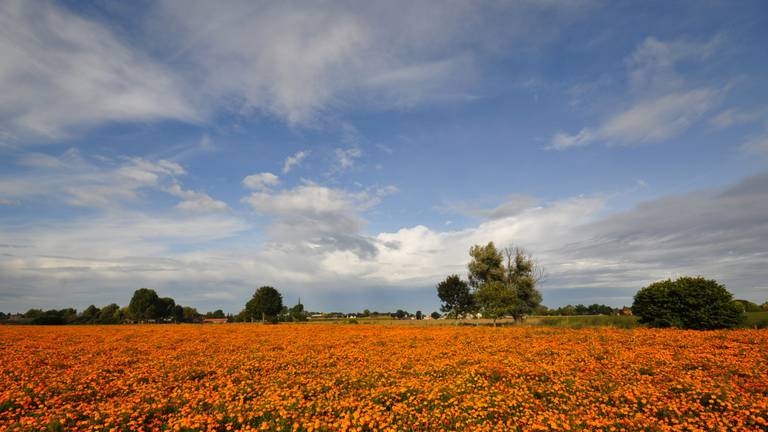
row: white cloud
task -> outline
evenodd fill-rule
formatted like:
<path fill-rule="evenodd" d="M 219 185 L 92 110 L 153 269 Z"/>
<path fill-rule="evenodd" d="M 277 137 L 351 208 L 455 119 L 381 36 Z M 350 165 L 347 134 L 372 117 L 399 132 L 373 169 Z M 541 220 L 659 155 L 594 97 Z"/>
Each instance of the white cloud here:
<path fill-rule="evenodd" d="M 228 210 L 229 208 L 227 204 L 221 201 L 215 200 L 208 195 L 202 192 L 182 189 L 178 183 L 175 183 L 164 190 L 172 195 L 182 198 L 182 202 L 178 203 L 176 207 L 183 210 L 203 212 Z"/>
<path fill-rule="evenodd" d="M 334 189 L 314 184 L 307 184 L 288 190 L 276 192 L 255 192 L 245 199 L 255 210 L 268 214 L 291 214 L 295 213 L 316 214 L 336 213 L 346 211 L 364 210 L 378 203 L 378 199 L 365 191 L 354 193 L 339 189 Z"/>
<path fill-rule="evenodd" d="M 654 37 L 647 37 L 627 60 L 627 64 L 630 69 L 629 76 L 633 89 L 638 92 L 645 93 L 652 91 L 656 94 L 677 89 L 686 84 L 686 80 L 677 69 L 678 65 L 684 61 L 702 61 L 712 56 L 721 45 L 723 40 L 722 36 L 715 36 L 709 41 L 704 43 L 685 40 L 660 41 Z"/>
<path fill-rule="evenodd" d="M 741 149 L 747 152 L 752 153 L 768 155 L 768 134 L 763 134 L 747 140 L 743 145 L 742 143 Z"/>
<path fill-rule="evenodd" d="M 27 153 L 19 157 L 18 163 L 29 169 L 20 174 L 0 176 L 0 197 L 22 202 L 44 199 L 54 202 L 63 202 L 68 205 L 99 208 L 105 210 L 112 210 L 124 204 L 138 200 L 146 190 L 159 190 L 183 199 L 178 205 L 178 209 L 199 211 L 210 210 L 223 210 L 229 208 L 224 202 L 215 200 L 203 192 L 182 189 L 177 178 L 186 174 L 185 169 L 177 163 L 161 159 L 154 161 L 133 157 L 102 161 L 97 162 L 84 157 L 77 150 L 69 150 L 62 155 L 57 157 L 39 153 Z"/>
<path fill-rule="evenodd" d="M 244 178 L 242 182 L 245 187 L 249 189 L 258 190 L 268 189 L 273 186 L 277 185 L 280 181 L 277 175 L 267 172 L 250 175 Z"/>
<path fill-rule="evenodd" d="M 675 136 L 686 130 L 712 108 L 718 99 L 719 94 L 715 89 L 703 88 L 681 93 L 675 93 L 652 100 L 639 102 L 628 110 L 614 117 L 610 118 L 595 132 L 589 137 L 593 140 L 598 139 L 616 145 L 643 144 L 660 142 Z M 587 139 L 581 141 L 581 144 L 589 143 Z"/>
<path fill-rule="evenodd" d="M 248 202 L 271 218 L 266 239 L 255 238 L 249 231 L 250 226 L 229 213 L 204 215 L 151 216 L 129 212 L 82 220 L 4 226 L 0 250 L 0 302 L 7 304 L 62 306 L 51 302 L 50 291 L 70 290 L 69 302 L 86 305 L 104 297 L 103 304 L 119 299 L 126 301 L 132 289 L 149 283 L 183 302 L 202 298 L 214 291 L 230 294 L 235 309 L 251 294 L 254 284 L 267 283 L 299 293 L 356 291 L 377 287 L 421 288 L 433 285 L 450 273 L 465 274 L 469 246 L 494 240 L 500 247 L 511 244 L 527 247 L 543 265 L 547 275 L 543 288 L 590 288 L 605 291 L 609 297 L 616 289 L 635 290 L 650 281 L 687 274 L 699 274 L 720 280 L 738 295 L 755 297 L 764 278 L 765 244 L 768 239 L 767 175 L 748 178 L 731 186 L 648 201 L 622 212 L 604 216 L 608 197 L 581 197 L 545 202 L 459 230 L 439 230 L 420 225 L 367 235 L 363 213 L 377 204 L 379 189 L 349 192 L 311 184 L 278 192 L 253 194 Z"/>
<path fill-rule="evenodd" d="M 717 114 L 717 115 L 710 119 L 710 123 L 717 128 L 727 128 L 732 126 L 751 123 L 761 121 L 768 122 L 768 115 L 765 109 L 746 110 L 733 108 L 729 108 Z"/>
<path fill-rule="evenodd" d="M 450 2 L 437 8 L 427 3 L 399 1 L 380 3 L 340 1 L 320 4 L 283 2 L 256 5 L 248 1 L 235 0 L 215 5 L 205 1 L 169 1 L 161 2 L 155 14 L 157 40 L 164 40 L 173 60 L 192 67 L 191 80 L 198 80 L 194 88 L 202 88 L 220 104 L 225 104 L 242 113 L 255 112 L 272 115 L 292 125 L 316 125 L 333 118 L 340 109 L 396 109 L 445 100 L 461 100 L 472 96 L 476 84 L 474 74 L 483 58 L 519 49 L 518 40 L 529 39 L 529 46 L 538 42 L 536 35 L 556 27 L 538 25 L 568 21 L 579 15 L 590 2 L 518 2 L 489 5 L 469 2 Z"/>
<path fill-rule="evenodd" d="M 359 148 L 353 147 L 354 148 L 343 149 L 339 148 L 335 149 L 335 156 L 337 165 L 335 170 L 340 171 L 350 168 L 355 165 L 355 160 L 361 157 L 362 153 Z"/>
<path fill-rule="evenodd" d="M 609 145 L 635 145 L 662 142 L 683 133 L 715 107 L 722 97 L 724 90 L 704 85 L 694 85 L 676 69 L 678 63 L 685 60 L 702 61 L 712 55 L 720 44 L 721 38 L 717 37 L 706 43 L 697 43 L 679 40 L 663 42 L 651 37 L 645 40 L 626 61 L 630 83 L 629 94 L 631 103 L 620 112 L 603 120 L 598 126 L 584 127 L 577 134 L 555 133 L 548 148 L 557 150 L 584 146 L 598 142 L 603 142 Z"/>
<path fill-rule="evenodd" d="M 103 25 L 77 16 L 61 7 L 49 2 L 34 2 L 10 0 L 0 3 L 0 59 L 0 133 L 22 140 L 57 139 L 65 136 L 75 129 L 113 121 L 147 121 L 162 119 L 175 119 L 195 122 L 200 116 L 184 97 L 183 86 L 173 74 L 120 40 Z"/>
<path fill-rule="evenodd" d="M 293 168 L 300 165 L 303 160 L 308 156 L 309 152 L 307 151 L 300 151 L 289 157 L 284 162 L 282 170 L 283 174 L 287 174 Z"/>

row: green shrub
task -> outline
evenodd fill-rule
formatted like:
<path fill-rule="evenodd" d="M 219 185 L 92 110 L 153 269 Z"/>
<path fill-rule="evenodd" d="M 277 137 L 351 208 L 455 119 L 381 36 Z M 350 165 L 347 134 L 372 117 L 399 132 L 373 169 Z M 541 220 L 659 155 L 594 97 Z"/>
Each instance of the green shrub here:
<path fill-rule="evenodd" d="M 744 321 L 745 317 L 740 307 L 733 302 L 732 294 L 726 290 L 724 286 L 713 280 L 709 280 L 699 277 L 682 277 L 674 281 L 667 280 L 656 282 L 642 289 L 635 295 L 632 309 L 634 314 L 640 317 L 639 322 L 654 327 L 675 327 L 700 330 L 736 327 Z"/>

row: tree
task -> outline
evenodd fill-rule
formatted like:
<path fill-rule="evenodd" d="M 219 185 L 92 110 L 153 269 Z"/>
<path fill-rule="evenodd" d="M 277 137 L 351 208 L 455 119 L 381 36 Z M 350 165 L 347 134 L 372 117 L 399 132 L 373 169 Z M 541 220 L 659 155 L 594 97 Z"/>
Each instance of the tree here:
<path fill-rule="evenodd" d="M 141 288 L 135 291 L 128 307 L 128 311 L 131 318 L 138 321 L 144 321 L 156 319 L 158 315 L 158 306 L 159 298 L 157 294 L 154 290 L 146 288 Z"/>
<path fill-rule="evenodd" d="M 519 300 L 513 287 L 509 284 L 498 281 L 491 281 L 481 284 L 475 293 L 476 303 L 484 317 L 492 319 L 494 325 L 496 325 L 496 320 L 512 313 L 519 308 Z"/>
<path fill-rule="evenodd" d="M 759 312 L 763 309 L 757 304 L 747 300 L 738 299 L 733 301 L 734 305 L 735 305 L 743 312 Z"/>
<path fill-rule="evenodd" d="M 79 321 L 86 324 L 92 324 L 96 322 L 100 313 L 100 309 L 94 305 L 90 305 L 82 312 Z"/>
<path fill-rule="evenodd" d="M 288 310 L 288 316 L 290 321 L 295 322 L 302 322 L 307 321 L 307 314 L 304 309 L 304 305 L 299 300 L 298 303 L 289 309 Z"/>
<path fill-rule="evenodd" d="M 123 319 L 122 312 L 119 306 L 115 303 L 108 305 L 101 308 L 97 321 L 100 324 L 119 324 Z"/>
<path fill-rule="evenodd" d="M 493 242 L 489 242 L 486 246 L 475 245 L 470 248 L 469 253 L 472 259 L 468 265 L 469 277 L 469 285 L 476 288 L 485 283 L 492 282 L 503 282 L 505 279 L 503 264 L 503 258 L 500 252 L 498 251 Z"/>
<path fill-rule="evenodd" d="M 156 306 L 155 313 L 155 318 L 163 320 L 169 319 L 173 319 L 176 304 L 173 298 L 167 297 L 159 298 Z"/>
<path fill-rule="evenodd" d="M 541 303 L 542 297 L 536 286 L 541 277 L 541 271 L 530 256 L 521 248 L 508 247 L 501 251 L 496 248 L 492 241 L 484 246 L 480 245 L 471 246 L 469 253 L 472 261 L 468 264 L 469 278 L 469 284 L 476 289 L 474 295 L 477 306 L 482 310 L 484 315 L 495 320 L 505 315 L 512 315 L 516 321 L 533 312 Z"/>
<path fill-rule="evenodd" d="M 173 308 L 172 315 L 171 315 L 173 322 L 178 323 L 179 323 L 183 322 L 184 318 L 184 308 L 180 305 L 176 304 Z"/>
<path fill-rule="evenodd" d="M 184 306 L 182 313 L 182 320 L 185 322 L 194 322 L 198 320 L 201 316 L 197 309 L 189 306 Z"/>
<path fill-rule="evenodd" d="M 415 314 L 415 319 L 418 320 L 422 320 L 424 316 L 423 315 L 422 311 L 418 310 L 417 310 Z"/>
<path fill-rule="evenodd" d="M 765 302 L 760 306 L 763 311 L 768 311 L 768 301 Z"/>
<path fill-rule="evenodd" d="M 441 318 L 441 316 L 439 312 L 438 312 L 435 311 L 430 314 L 431 318 L 435 320 Z"/>
<path fill-rule="evenodd" d="M 728 328 L 737 326 L 744 318 L 743 314 L 737 305 L 732 302 L 732 294 L 722 285 L 713 280 L 705 279 L 701 277 L 681 277 L 674 281 L 670 279 L 653 283 L 643 288 L 635 295 L 632 308 L 632 312 L 640 317 L 640 322 L 656 327 L 677 327 L 689 329 L 707 329 Z"/>
<path fill-rule="evenodd" d="M 445 312 L 451 317 L 455 318 L 463 314 L 471 312 L 474 308 L 474 300 L 468 284 L 460 279 L 458 275 L 450 275 L 443 281 L 438 284 L 437 288 L 438 296 L 442 302 L 441 311 Z"/>
<path fill-rule="evenodd" d="M 507 284 L 514 289 L 517 299 L 515 306 L 510 313 L 516 321 L 522 319 L 524 316 L 529 315 L 541 304 L 542 298 L 540 292 L 536 289 L 536 285 L 541 278 L 542 271 L 537 266 L 530 255 L 523 248 L 518 248 L 506 247 L 503 252 L 506 259 L 506 265 L 505 272 Z"/>
<path fill-rule="evenodd" d="M 205 314 L 205 318 L 216 318 L 220 319 L 222 318 L 226 318 L 226 316 L 222 309 L 218 309 L 212 312 L 208 312 Z"/>
<path fill-rule="evenodd" d="M 394 313 L 394 317 L 401 320 L 406 318 L 408 316 L 408 312 L 407 312 L 403 310 L 399 309 Z"/>
<path fill-rule="evenodd" d="M 269 317 L 269 319 L 276 318 L 283 308 L 282 299 L 282 295 L 274 288 L 270 286 L 261 286 L 254 294 L 251 300 L 248 301 L 245 308 L 247 319 L 253 320 L 260 318 L 262 322 L 266 322 Z"/>

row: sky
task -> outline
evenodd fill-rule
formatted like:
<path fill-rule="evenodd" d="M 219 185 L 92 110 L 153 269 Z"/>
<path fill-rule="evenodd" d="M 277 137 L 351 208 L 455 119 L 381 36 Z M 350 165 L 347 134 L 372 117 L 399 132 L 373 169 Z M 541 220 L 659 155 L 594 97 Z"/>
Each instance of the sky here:
<path fill-rule="evenodd" d="M 469 246 L 488 242 L 525 248 L 545 271 L 540 286 L 545 305 L 586 304 L 631 305 L 635 291 L 656 280 L 695 274 L 719 280 L 737 297 L 761 303 L 768 299 L 768 2 L 760 0 L 725 1 L 398 1 L 74 1 L 0 0 L 0 312 L 127 303 L 135 289 L 146 286 L 202 311 L 238 312 L 259 285 L 276 286 L 289 306 L 299 301 L 312 311 L 439 310 L 435 285 L 451 273 L 466 276 Z"/>

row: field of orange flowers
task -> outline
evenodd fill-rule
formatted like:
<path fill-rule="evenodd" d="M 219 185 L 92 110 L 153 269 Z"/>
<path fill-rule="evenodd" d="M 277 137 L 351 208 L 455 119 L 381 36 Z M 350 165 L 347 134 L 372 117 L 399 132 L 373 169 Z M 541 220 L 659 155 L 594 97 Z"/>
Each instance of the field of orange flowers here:
<path fill-rule="evenodd" d="M 336 430 L 748 430 L 768 430 L 768 330 L 701 332 L 671 330 L 555 329 L 524 327 L 413 327 L 325 324 L 264 326 L 256 324 L 226 325 L 164 325 L 56 327 L 0 326 L 0 430 L 166 430 L 189 431 L 268 430 L 303 431 Z"/>

